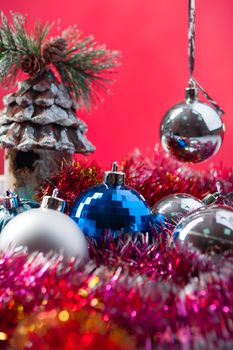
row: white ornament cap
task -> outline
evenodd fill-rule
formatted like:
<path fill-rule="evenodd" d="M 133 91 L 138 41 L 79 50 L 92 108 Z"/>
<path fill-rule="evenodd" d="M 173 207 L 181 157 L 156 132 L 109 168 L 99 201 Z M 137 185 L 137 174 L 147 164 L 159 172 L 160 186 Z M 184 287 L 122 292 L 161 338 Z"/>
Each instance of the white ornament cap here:
<path fill-rule="evenodd" d="M 41 208 L 44 209 L 52 209 L 57 211 L 64 212 L 66 205 L 66 204 L 65 200 L 61 199 L 62 198 L 57 197 L 59 192 L 57 188 L 56 187 L 53 191 L 52 196 L 46 196 L 42 199 Z"/>

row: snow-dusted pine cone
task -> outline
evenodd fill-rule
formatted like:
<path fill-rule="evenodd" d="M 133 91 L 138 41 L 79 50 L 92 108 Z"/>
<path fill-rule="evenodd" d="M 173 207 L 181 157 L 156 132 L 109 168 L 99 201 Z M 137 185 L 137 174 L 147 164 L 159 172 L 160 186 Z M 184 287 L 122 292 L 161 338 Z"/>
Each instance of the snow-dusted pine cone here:
<path fill-rule="evenodd" d="M 42 66 L 40 62 L 36 56 L 32 54 L 26 54 L 22 57 L 21 64 L 21 69 L 26 73 L 33 77 L 37 75 L 41 72 Z"/>
<path fill-rule="evenodd" d="M 61 38 L 58 38 L 46 43 L 44 46 L 42 55 L 45 62 L 46 63 L 56 63 L 62 61 L 66 55 L 67 47 L 67 43 L 65 39 Z"/>

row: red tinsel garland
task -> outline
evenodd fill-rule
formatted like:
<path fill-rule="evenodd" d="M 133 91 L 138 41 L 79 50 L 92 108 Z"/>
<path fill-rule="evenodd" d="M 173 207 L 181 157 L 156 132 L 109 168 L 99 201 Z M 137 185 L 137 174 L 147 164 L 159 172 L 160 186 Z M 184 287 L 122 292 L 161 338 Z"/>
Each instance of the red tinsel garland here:
<path fill-rule="evenodd" d="M 51 254 L 47 256 L 35 253 L 29 256 L 23 251 L 0 255 L 0 349 L 32 349 L 36 350 L 59 349 L 69 350 L 76 349 L 88 350 L 97 349 L 134 350 L 171 349 L 193 350 L 206 349 L 231 349 L 233 345 L 233 253 L 226 253 L 222 255 L 203 256 L 189 246 L 175 247 L 162 237 L 166 233 L 161 233 L 160 237 L 155 237 L 153 243 L 149 244 L 146 236 L 139 234 L 137 241 L 126 235 L 116 243 L 103 240 L 101 245 L 93 241 L 89 242 L 90 261 L 84 266 L 80 266 L 78 261 L 63 262 L 62 258 Z M 177 192 L 186 192 L 201 198 L 209 191 L 216 192 L 216 180 L 221 179 L 223 191 L 228 192 L 233 188 L 232 169 L 226 171 L 221 168 L 198 172 L 192 171 L 156 150 L 153 159 L 149 160 L 137 153 L 122 163 L 122 169 L 127 173 L 127 183 L 142 193 L 151 205 L 166 194 Z M 59 187 L 61 197 L 65 198 L 70 206 L 79 194 L 87 188 L 101 181 L 104 172 L 97 164 L 74 163 L 72 167 L 64 169 L 60 175 L 51 179 L 52 184 L 46 185 L 44 192 L 51 192 L 53 185 Z"/>
<path fill-rule="evenodd" d="M 187 166 L 171 158 L 157 147 L 152 158 L 148 158 L 144 156 L 137 151 L 131 156 L 126 158 L 121 164 L 121 168 L 126 174 L 126 180 L 127 184 L 135 189 L 144 196 L 150 206 L 153 206 L 158 200 L 171 193 L 188 193 L 201 199 L 209 192 L 215 193 L 217 189 L 217 181 L 221 182 L 222 192 L 228 193 L 233 191 L 233 168 L 225 169 L 219 165 L 217 168 L 211 165 L 205 170 L 192 170 Z M 79 194 L 89 187 L 101 182 L 103 175 L 103 169 L 95 163 L 89 163 L 86 161 L 80 161 L 65 169 L 59 174 L 51 179 L 52 184 L 46 184 L 43 193 L 47 193 L 51 194 L 54 186 L 58 187 L 61 197 L 66 199 L 69 208 Z M 233 198 L 228 201 L 233 202 Z"/>

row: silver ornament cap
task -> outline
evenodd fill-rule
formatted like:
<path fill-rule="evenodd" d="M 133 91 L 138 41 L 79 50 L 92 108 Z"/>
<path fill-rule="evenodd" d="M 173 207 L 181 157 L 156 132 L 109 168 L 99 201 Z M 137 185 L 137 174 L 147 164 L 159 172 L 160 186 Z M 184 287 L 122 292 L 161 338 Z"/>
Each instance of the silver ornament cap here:
<path fill-rule="evenodd" d="M 108 185 L 116 186 L 120 186 L 125 184 L 125 173 L 123 172 L 118 171 L 118 164 L 115 160 L 115 162 L 113 162 L 111 171 L 107 171 L 105 172 L 103 182 Z"/>
<path fill-rule="evenodd" d="M 66 205 L 66 201 L 58 197 L 59 190 L 56 188 L 53 191 L 52 196 L 46 196 L 42 199 L 41 208 L 42 209 L 51 209 L 62 212 L 62 214 L 65 210 Z"/>
<path fill-rule="evenodd" d="M 188 86 L 185 91 L 186 102 L 188 103 L 192 103 L 197 100 L 198 95 L 198 91 L 196 87 L 194 86 Z"/>
<path fill-rule="evenodd" d="M 19 200 L 18 195 L 11 190 L 9 190 L 11 189 L 7 190 L 5 195 L 2 198 L 2 203 L 4 207 L 8 210 L 10 210 L 18 208 L 19 204 Z"/>

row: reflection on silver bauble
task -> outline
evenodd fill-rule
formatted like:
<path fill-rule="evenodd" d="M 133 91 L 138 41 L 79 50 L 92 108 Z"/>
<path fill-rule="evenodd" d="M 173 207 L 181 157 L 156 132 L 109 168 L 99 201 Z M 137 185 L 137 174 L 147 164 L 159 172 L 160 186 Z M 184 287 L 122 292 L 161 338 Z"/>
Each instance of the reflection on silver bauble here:
<path fill-rule="evenodd" d="M 194 99 L 193 103 L 184 102 L 177 104 L 166 113 L 161 123 L 160 130 L 161 142 L 164 149 L 174 157 L 180 161 L 191 163 L 198 163 L 208 159 L 218 152 L 223 140 L 224 132 L 224 125 L 216 110 L 209 105 Z"/>
<path fill-rule="evenodd" d="M 177 240 L 181 242 L 189 242 L 203 253 L 213 250 L 220 251 L 220 252 L 226 250 L 233 249 L 233 210 L 231 207 L 219 205 L 214 205 L 216 206 L 201 208 L 197 210 L 183 218 L 176 228 L 173 235 L 175 241 Z"/>
<path fill-rule="evenodd" d="M 76 224 L 66 215 L 58 211 L 50 209 L 43 209 L 39 208 L 37 209 L 32 209 L 21 214 L 12 219 L 4 228 L 0 237 L 0 249 L 6 252 L 7 251 L 15 247 L 22 246 L 27 247 L 29 252 L 37 251 L 45 253 L 52 251 L 63 254 L 65 258 L 77 257 L 83 262 L 88 256 L 87 242 L 83 234 Z"/>
<path fill-rule="evenodd" d="M 156 228 L 160 229 L 167 228 L 173 230 L 181 219 L 186 215 L 191 212 L 203 206 L 204 205 L 200 200 L 196 198 L 191 195 L 183 193 L 176 193 L 178 194 L 173 194 L 166 196 L 157 202 L 152 208 L 153 216 L 152 220 Z"/>

